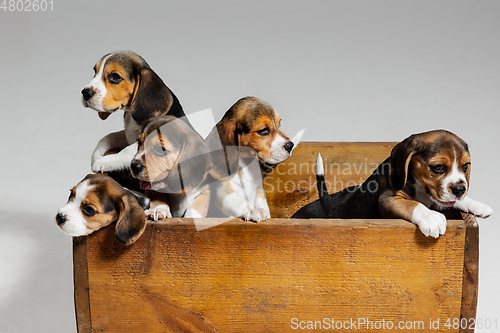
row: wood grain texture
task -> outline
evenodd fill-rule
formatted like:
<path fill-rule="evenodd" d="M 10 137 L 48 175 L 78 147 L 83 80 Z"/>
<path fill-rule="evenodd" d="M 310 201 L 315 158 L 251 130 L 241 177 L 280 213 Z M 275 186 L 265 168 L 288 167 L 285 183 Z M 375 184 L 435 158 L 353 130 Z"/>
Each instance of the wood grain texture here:
<path fill-rule="evenodd" d="M 464 254 L 463 280 L 462 293 L 461 319 L 463 323 L 468 323 L 462 326 L 460 332 L 467 333 L 475 332 L 472 328 L 476 325 L 469 325 L 474 323 L 476 318 L 477 303 L 478 297 L 479 275 L 479 228 L 475 217 L 469 214 L 462 213 L 463 218 L 466 225 L 466 234 Z"/>
<path fill-rule="evenodd" d="M 292 332 L 292 318 L 302 321 L 322 321 L 325 317 L 343 321 L 365 317 L 372 321 L 421 321 L 428 327 L 430 319 L 460 318 L 462 295 L 462 277 L 466 230 L 462 221 L 450 221 L 447 234 L 437 240 L 424 237 L 412 224 L 398 220 L 299 220 L 275 219 L 259 224 L 247 223 L 237 220 L 198 232 L 191 220 L 175 219 L 165 223 L 149 224 L 143 237 L 131 247 L 125 247 L 115 240 L 113 225 L 87 237 L 88 289 L 89 307 L 79 304 L 83 312 L 91 308 L 90 322 L 84 315 L 79 317 L 79 332 Z M 80 295 L 87 289 L 81 285 L 76 285 Z M 446 332 L 443 328 L 432 332 Z"/>
<path fill-rule="evenodd" d="M 87 255 L 87 237 L 75 237 L 73 240 L 73 255 L 74 277 L 74 287 L 75 285 L 74 293 L 76 318 L 79 332 L 91 332 L 91 326 L 92 328 L 91 320 L 89 292 L 89 277 Z"/>
<path fill-rule="evenodd" d="M 362 182 L 380 162 L 386 159 L 394 143 L 308 143 L 299 145 L 292 157 L 266 176 L 265 183 L 273 218 L 259 224 L 237 219 L 199 232 L 191 219 L 168 219 L 158 223 L 149 223 L 142 237 L 128 248 L 117 242 L 113 224 L 87 237 L 74 238 L 75 300 L 79 332 L 297 332 L 296 325 L 322 325 L 321 330 L 349 332 L 390 332 L 376 326 L 383 323 L 422 325 L 417 329 L 398 330 L 412 332 L 459 332 L 443 325 L 446 319 L 474 318 L 477 304 L 478 229 L 474 218 L 465 213 L 460 220 L 448 220 L 447 234 L 437 239 L 423 236 L 416 226 L 403 220 L 351 220 L 329 219 L 296 220 L 288 219 L 298 207 L 317 199 L 314 168 L 317 153 L 321 152 L 325 162 L 326 179 L 332 182 L 331 192 Z M 328 329 L 327 324 L 351 321 L 358 323 L 357 329 L 336 330 Z M 372 326 L 359 326 L 359 318 L 370 321 Z M 440 328 L 431 328 L 431 322 L 440 319 Z"/>

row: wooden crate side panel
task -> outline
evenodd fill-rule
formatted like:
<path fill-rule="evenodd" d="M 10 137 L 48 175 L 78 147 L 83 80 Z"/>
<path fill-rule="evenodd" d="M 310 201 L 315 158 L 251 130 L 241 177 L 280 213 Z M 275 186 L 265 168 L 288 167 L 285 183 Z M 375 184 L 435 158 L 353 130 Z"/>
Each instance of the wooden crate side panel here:
<path fill-rule="evenodd" d="M 464 254 L 463 281 L 462 292 L 461 321 L 467 324 L 462 326 L 460 332 L 467 333 L 473 333 L 475 325 L 478 295 L 479 275 L 479 227 L 475 217 L 470 214 L 461 213 L 463 217 L 466 227 L 466 234 Z"/>
<path fill-rule="evenodd" d="M 87 250 L 87 237 L 75 237 L 73 240 L 73 251 L 74 283 L 75 312 L 78 331 L 80 333 L 86 333 L 91 332 L 91 314 L 89 292 L 89 282 Z"/>
<path fill-rule="evenodd" d="M 315 175 L 315 167 L 317 155 L 321 153 L 324 162 L 325 178 L 330 193 L 334 193 L 348 187 L 362 183 L 373 171 L 376 167 L 388 157 L 395 143 L 335 143 L 303 142 L 298 145 L 290 158 L 279 164 L 266 175 L 263 181 L 272 217 L 289 217 L 300 208 L 306 204 L 318 199 Z"/>
<path fill-rule="evenodd" d="M 87 252 L 92 331 L 115 332 L 292 332 L 292 318 L 302 321 L 321 321 L 327 318 L 342 320 L 366 318 L 372 321 L 422 321 L 427 329 L 431 318 L 459 318 L 462 299 L 462 276 L 466 230 L 461 221 L 450 221 L 446 235 L 436 240 L 424 237 L 414 225 L 398 220 L 349 221 L 337 220 L 300 220 L 272 219 L 264 223 L 252 224 L 235 221 L 197 232 L 194 225 L 183 220 L 148 225 L 144 234 L 137 243 L 129 247 L 122 246 L 116 241 L 112 225 L 87 238 Z M 444 328 L 431 332 L 446 332 Z"/>

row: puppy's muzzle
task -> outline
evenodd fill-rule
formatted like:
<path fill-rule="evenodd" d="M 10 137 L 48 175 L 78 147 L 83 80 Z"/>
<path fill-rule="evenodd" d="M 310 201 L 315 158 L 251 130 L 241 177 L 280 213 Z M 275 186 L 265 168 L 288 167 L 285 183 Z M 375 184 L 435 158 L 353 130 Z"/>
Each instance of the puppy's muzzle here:
<path fill-rule="evenodd" d="M 144 169 L 144 165 L 141 164 L 136 161 L 132 161 L 131 165 L 131 169 L 132 173 L 134 176 L 138 176 Z"/>
<path fill-rule="evenodd" d="M 66 216 L 62 215 L 64 214 L 58 213 L 56 216 L 56 221 L 58 226 L 62 226 L 67 220 Z"/>
<path fill-rule="evenodd" d="M 294 143 L 290 141 L 288 142 L 284 145 L 284 149 L 289 153 L 291 153 L 292 150 L 294 146 Z"/>
<path fill-rule="evenodd" d="M 465 186 L 459 185 L 460 186 L 455 186 L 451 188 L 452 193 L 458 198 L 462 196 L 465 192 L 466 190 Z"/>
<path fill-rule="evenodd" d="M 86 88 L 84 88 L 81 92 L 84 100 L 87 101 L 93 97 L 95 93 L 92 89 Z"/>

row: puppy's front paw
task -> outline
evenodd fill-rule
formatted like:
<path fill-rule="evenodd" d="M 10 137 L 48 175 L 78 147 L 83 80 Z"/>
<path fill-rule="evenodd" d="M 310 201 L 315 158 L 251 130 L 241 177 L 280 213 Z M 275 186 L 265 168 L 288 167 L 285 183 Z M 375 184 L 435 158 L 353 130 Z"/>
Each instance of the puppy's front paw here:
<path fill-rule="evenodd" d="M 159 205 L 153 209 L 147 210 L 145 212 L 146 216 L 151 220 L 158 221 L 167 218 L 171 218 L 172 216 L 170 209 L 168 205 Z"/>
<path fill-rule="evenodd" d="M 96 148 L 92 154 L 91 159 L 91 166 L 93 169 L 94 164 L 100 159 L 104 156 L 105 156 L 105 151 L 102 150 L 98 148 Z"/>
<path fill-rule="evenodd" d="M 92 172 L 97 173 L 101 173 L 113 171 L 118 171 L 123 169 L 123 164 L 122 166 L 121 160 L 115 153 L 114 155 L 110 155 L 104 156 L 94 161 L 91 167 Z"/>
<path fill-rule="evenodd" d="M 487 218 L 491 215 L 493 214 L 493 209 L 489 206 L 480 202 L 475 201 L 469 208 L 470 213 L 471 213 L 477 217 L 483 218 Z"/>
<path fill-rule="evenodd" d="M 447 222 L 446 217 L 442 214 L 438 212 L 429 209 L 421 204 L 419 204 L 415 209 L 413 213 L 412 222 L 417 225 L 421 231 L 425 236 L 431 236 L 437 238 L 441 235 L 445 234 Z"/>
<path fill-rule="evenodd" d="M 270 217 L 267 211 L 263 209 L 259 208 L 254 208 L 256 209 L 253 209 L 244 216 L 244 219 L 247 221 L 252 221 L 257 222 L 266 221 L 267 218 L 271 218 Z"/>

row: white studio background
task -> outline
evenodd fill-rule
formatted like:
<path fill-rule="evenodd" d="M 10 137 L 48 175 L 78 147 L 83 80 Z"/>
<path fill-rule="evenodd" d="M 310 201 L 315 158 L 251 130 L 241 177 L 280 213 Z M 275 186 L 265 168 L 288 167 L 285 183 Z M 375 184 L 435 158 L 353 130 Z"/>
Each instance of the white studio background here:
<path fill-rule="evenodd" d="M 0 226 L 0 332 L 76 332 L 73 300 L 72 255 L 71 239 L 55 227 L 54 216 L 66 201 L 70 189 L 90 171 L 90 155 L 100 137 L 122 128 L 122 116 L 117 114 L 102 122 L 94 111 L 82 107 L 80 91 L 91 79 L 95 62 L 109 52 L 128 48 L 142 55 L 175 93 L 188 113 L 211 108 L 217 120 L 239 97 L 254 95 L 272 104 L 283 118 L 282 127 L 290 135 L 307 126 L 303 141 L 400 141 L 413 133 L 442 128 L 453 131 L 468 142 L 472 156 L 471 198 L 490 204 L 498 212 L 499 157 L 495 150 L 500 138 L 497 115 L 500 107 L 500 2 L 493 0 L 470 0 L 260 1 L 71 1 L 52 0 L 53 7 L 44 12 L 31 12 L 0 10 L 0 105 L 2 117 L 0 136 L 2 144 Z M 500 225 L 496 214 L 489 219 L 480 221 L 480 276 L 478 318 L 500 321 L 498 277 L 500 273 L 499 243 Z"/>

